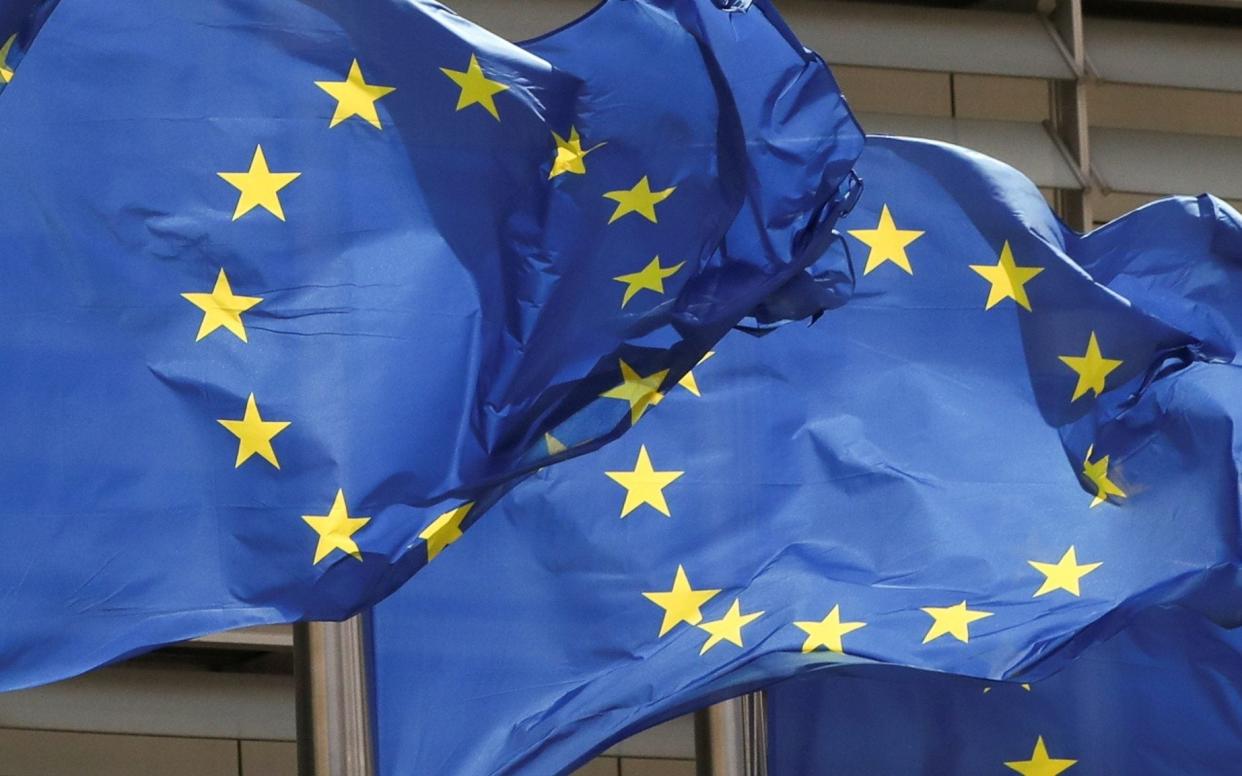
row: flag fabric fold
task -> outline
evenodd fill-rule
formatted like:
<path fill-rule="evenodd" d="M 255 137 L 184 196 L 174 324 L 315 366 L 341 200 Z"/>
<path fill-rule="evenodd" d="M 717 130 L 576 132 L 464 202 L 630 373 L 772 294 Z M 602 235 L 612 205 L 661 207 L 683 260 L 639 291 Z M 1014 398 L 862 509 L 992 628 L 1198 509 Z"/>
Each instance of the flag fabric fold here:
<path fill-rule="evenodd" d="M 840 663 L 879 662 L 995 679 L 1025 679 L 1047 674 L 1151 605 L 1178 603 L 1227 623 L 1239 609 L 1238 419 L 1242 419 L 1242 388 L 1233 348 L 1242 243 L 1239 215 L 1213 197 L 1164 200 L 1083 237 L 1061 225 L 1031 182 L 1001 162 L 935 142 L 872 137 L 856 168 L 866 188 L 840 228 L 858 274 L 853 299 L 812 326 L 788 325 L 759 338 L 733 333 L 619 443 L 540 473 L 503 497 L 469 540 L 442 548 L 426 572 L 374 609 L 374 678 L 382 773 L 564 773 L 611 743 L 659 721 L 804 671 Z"/>
<path fill-rule="evenodd" d="M 1084 773 L 1165 774 L 1222 774 L 1236 771 L 1242 738 L 1242 631 L 1227 629 L 1183 610 L 1157 608 L 1143 613 L 1120 633 L 1090 647 L 1061 671 L 1036 683 L 1001 683 L 887 666 L 844 666 L 791 679 L 767 690 L 768 772 L 773 776 L 869 776 L 873 774 L 1015 773 L 1037 776 Z"/>
<path fill-rule="evenodd" d="M 584 19 L 525 47 L 506 42 L 429 0 L 109 3 L 99 0 L 59 0 L 11 71 L 0 104 L 0 173 L 9 189 L 0 216 L 3 392 L 6 443 L 0 451 L 0 519 L 24 549 L 0 574 L 0 689 L 50 681 L 159 644 L 247 624 L 345 616 L 387 594 L 481 513 L 469 500 L 616 437 L 686 373 L 730 327 L 815 261 L 848 196 L 847 174 L 863 140 L 825 65 L 788 35 L 767 3 L 725 8 L 710 0 L 607 0 Z M 547 436 L 570 424 L 573 439 Z"/>
<path fill-rule="evenodd" d="M 15 76 L 17 66 L 45 21 L 59 0 L 7 0 L 0 4 L 0 94 Z"/>

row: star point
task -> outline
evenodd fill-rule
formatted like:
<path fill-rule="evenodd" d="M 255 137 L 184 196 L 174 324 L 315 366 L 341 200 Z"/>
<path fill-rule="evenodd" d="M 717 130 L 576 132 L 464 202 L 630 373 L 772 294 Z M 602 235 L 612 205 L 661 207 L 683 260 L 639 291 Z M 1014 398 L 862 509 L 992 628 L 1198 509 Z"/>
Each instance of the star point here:
<path fill-rule="evenodd" d="M 568 138 L 562 137 L 556 131 L 552 132 L 556 148 L 556 154 L 549 175 L 549 179 L 553 179 L 563 174 L 585 175 L 587 171 L 585 163 L 586 156 L 606 143 L 600 143 L 590 149 L 584 149 L 581 138 L 576 128 L 571 126 Z"/>
<path fill-rule="evenodd" d="M 969 643 L 969 625 L 974 622 L 992 616 L 992 612 L 968 609 L 967 602 L 963 601 L 956 605 L 948 607 L 925 607 L 920 610 L 933 617 L 933 622 L 924 638 L 922 643 L 926 644 L 945 635 L 951 635 L 962 643 Z"/>
<path fill-rule="evenodd" d="M 1078 377 L 1071 401 L 1075 401 L 1087 393 L 1092 392 L 1097 397 L 1104 392 L 1107 376 L 1123 364 L 1123 360 L 1104 358 L 1098 343 L 1096 332 L 1092 331 L 1089 340 L 1086 351 L 1083 356 L 1059 356 L 1060 360 L 1077 373 Z"/>
<path fill-rule="evenodd" d="M 630 300 L 641 290 L 648 290 L 664 295 L 664 280 L 669 278 L 677 272 L 684 266 L 685 262 L 681 262 L 667 267 L 661 265 L 658 254 L 640 271 L 614 277 L 613 280 L 627 285 L 620 305 L 623 310 Z"/>
<path fill-rule="evenodd" d="M 914 274 L 906 249 L 916 240 L 924 235 L 925 231 L 898 229 L 892 217 L 889 207 L 884 204 L 877 225 L 874 229 L 861 229 L 851 230 L 847 232 L 870 248 L 863 275 L 869 274 L 886 262 L 891 262 L 910 275 Z"/>
<path fill-rule="evenodd" d="M 218 172 L 218 176 L 239 190 L 240 194 L 232 219 L 235 221 L 257 207 L 262 207 L 283 222 L 285 217 L 279 197 L 279 192 L 300 176 L 301 172 L 275 173 L 270 171 L 262 146 L 257 144 L 248 172 Z"/>
<path fill-rule="evenodd" d="M 702 620 L 701 607 L 722 591 L 717 589 L 694 589 L 689 581 L 683 566 L 679 563 L 672 589 L 666 592 L 644 592 L 643 596 L 664 610 L 664 614 L 659 635 L 661 638 L 677 625 L 684 622 L 693 625 L 698 625 Z"/>
<path fill-rule="evenodd" d="M 267 421 L 262 418 L 254 394 L 249 393 L 243 418 L 239 420 L 220 419 L 216 421 L 239 439 L 235 468 L 239 468 L 246 460 L 257 454 L 277 469 L 281 469 L 272 444 L 272 439 L 291 425 L 289 421 Z"/>
<path fill-rule="evenodd" d="M 0 48 L 0 81 L 6 84 L 10 82 L 14 75 L 13 67 L 8 64 L 8 58 L 17 36 L 16 32 L 8 37 Z"/>
<path fill-rule="evenodd" d="M 467 502 L 438 516 L 419 533 L 419 537 L 426 542 L 427 554 L 429 563 L 433 560 L 445 549 L 464 535 L 461 525 L 473 507 L 475 502 Z"/>
<path fill-rule="evenodd" d="M 619 360 L 623 383 L 601 394 L 600 397 L 626 401 L 630 406 L 631 425 L 636 425 L 647 409 L 660 403 L 664 396 L 659 390 L 669 370 L 662 370 L 647 376 L 641 376 L 623 360 Z"/>
<path fill-rule="evenodd" d="M 224 269 L 221 268 L 212 291 L 208 293 L 182 293 L 181 296 L 204 312 L 195 341 L 200 341 L 218 328 L 223 328 L 232 333 L 243 342 L 248 342 L 247 334 L 241 315 L 263 301 L 260 297 L 239 296 L 234 294 Z"/>
<path fill-rule="evenodd" d="M 621 518 L 625 518 L 636 509 L 645 504 L 650 506 L 667 517 L 671 516 L 663 491 L 666 487 L 683 475 L 685 471 L 658 471 L 654 469 L 645 445 L 641 445 L 635 466 L 632 471 L 605 471 L 608 477 L 626 489 L 626 496 L 621 511 Z"/>
<path fill-rule="evenodd" d="M 544 438 L 547 453 L 550 457 L 564 452 L 569 448 L 565 444 L 550 433 L 545 433 Z"/>
<path fill-rule="evenodd" d="M 1057 776 L 1076 764 L 1077 760 L 1073 759 L 1053 758 L 1049 757 L 1043 737 L 1039 735 L 1030 760 L 1004 762 L 1004 766 L 1025 776 Z"/>
<path fill-rule="evenodd" d="M 353 517 L 348 514 L 343 488 L 338 490 L 328 515 L 319 516 L 305 515 L 301 517 L 319 536 L 314 558 L 313 565 L 317 565 L 334 551 L 339 550 L 362 562 L 361 551 L 352 536 L 370 521 L 370 517 Z"/>
<path fill-rule="evenodd" d="M 382 127 L 376 104 L 378 100 L 395 91 L 395 87 L 368 84 L 363 77 L 358 60 L 354 59 L 344 81 L 315 81 L 315 85 L 333 97 L 338 102 L 328 127 L 335 127 L 353 116 L 357 116 L 378 129 Z"/>
<path fill-rule="evenodd" d="M 1064 590 L 1075 596 L 1080 596 L 1080 583 L 1082 578 L 1100 567 L 1102 562 L 1079 564 L 1076 555 L 1076 549 L 1072 544 L 1057 563 L 1049 563 L 1034 561 L 1027 561 L 1031 566 L 1045 576 L 1045 580 L 1039 589 L 1034 593 L 1033 597 L 1039 597 L 1057 590 Z"/>
<path fill-rule="evenodd" d="M 840 618 L 839 605 L 835 605 L 822 621 L 797 621 L 792 624 L 803 631 L 808 635 L 802 647 L 802 653 L 810 653 L 821 647 L 833 652 L 844 653 L 842 637 L 866 626 L 865 622 L 858 621 L 852 622 L 843 622 Z"/>
<path fill-rule="evenodd" d="M 629 213 L 636 213 L 653 223 L 658 223 L 655 206 L 667 199 L 677 188 L 671 187 L 658 191 L 651 190 L 648 176 L 643 176 L 631 189 L 606 192 L 603 196 L 618 203 L 616 208 L 608 222 L 610 225 Z"/>
<path fill-rule="evenodd" d="M 678 385 L 684 388 L 696 397 L 701 397 L 701 392 L 694 374 L 693 370 L 686 373 L 678 382 Z M 711 358 L 716 355 L 716 351 L 708 351 L 697 363 L 695 368 L 701 365 Z"/>
<path fill-rule="evenodd" d="M 1090 507 L 1094 508 L 1108 501 L 1110 497 L 1125 498 L 1128 496 L 1123 489 L 1111 480 L 1109 473 L 1110 455 L 1105 455 L 1094 461 L 1090 460 L 1094 450 L 1094 444 L 1087 449 L 1083 465 L 1083 474 L 1095 488 L 1095 493 Z"/>
<path fill-rule="evenodd" d="M 726 641 L 739 647 L 743 647 L 742 628 L 762 616 L 766 612 L 760 611 L 742 615 L 740 605 L 740 599 L 735 599 L 725 616 L 721 619 L 702 623 L 698 627 L 708 633 L 709 637 L 703 645 L 700 651 L 701 656 L 721 642 Z"/>
<path fill-rule="evenodd" d="M 440 68 L 441 72 L 449 78 L 461 89 L 456 106 L 456 111 L 461 111 L 473 105 L 479 105 L 500 122 L 499 112 L 495 102 L 495 96 L 509 89 L 508 85 L 488 78 L 479 63 L 476 55 L 472 53 L 467 69 L 463 72 L 446 68 Z"/>
<path fill-rule="evenodd" d="M 971 269 L 989 282 L 990 288 L 988 298 L 985 304 L 985 310 L 989 310 L 1006 299 L 1010 299 L 1027 311 L 1032 310 L 1030 302 L 1024 285 L 1045 270 L 1043 267 L 1025 267 L 1016 265 L 1009 242 L 1006 240 L 1003 244 L 998 263 L 994 265 L 969 265 Z"/>

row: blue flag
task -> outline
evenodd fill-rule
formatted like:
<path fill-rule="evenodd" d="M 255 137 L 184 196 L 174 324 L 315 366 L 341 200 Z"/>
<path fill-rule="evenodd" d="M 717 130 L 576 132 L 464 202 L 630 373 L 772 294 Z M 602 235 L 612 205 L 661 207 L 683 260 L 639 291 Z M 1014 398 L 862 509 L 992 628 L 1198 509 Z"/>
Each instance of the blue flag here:
<path fill-rule="evenodd" d="M 1242 630 L 1228 630 L 1190 613 L 1173 608 L 1149 610 L 1111 639 L 1091 646 L 1060 672 L 1034 684 L 1005 684 L 886 666 L 852 666 L 808 674 L 768 689 L 768 763 L 770 776 L 817 776 L 828 773 L 844 776 L 1015 773 L 1031 776 L 1094 774 L 1224 774 L 1236 772 L 1242 749 Z"/>
<path fill-rule="evenodd" d="M 443 551 L 424 573 L 374 610 L 374 661 L 380 761 L 383 773 L 556 773 L 642 728 L 716 700 L 820 666 L 868 660 L 992 678 L 1028 677 L 1053 669 L 1148 605 L 1177 601 L 1222 619 L 1239 611 L 1237 527 L 1242 374 L 1233 362 L 1241 320 L 1235 301 L 1242 290 L 1242 218 L 1213 197 L 1163 200 L 1082 238 L 1057 221 L 1035 186 L 1010 167 L 962 149 L 923 141 L 871 137 L 857 168 L 866 183 L 861 201 L 841 223 L 843 244 L 860 272 L 854 297 L 813 325 L 789 324 L 761 338 L 733 333 L 625 437 L 598 452 L 547 470 L 509 492 L 470 539 Z"/>
<path fill-rule="evenodd" d="M 0 218 L 4 446 L 0 451 L 0 520 L 21 548 L 0 571 L 0 689 L 56 679 L 158 644 L 246 624 L 345 616 L 381 597 L 426 563 L 429 547 L 479 516 L 468 501 L 554 460 L 580 454 L 623 432 L 688 371 L 723 333 L 817 260 L 850 191 L 849 173 L 863 140 L 824 63 L 794 41 L 766 2 L 718 4 L 712 0 L 610 0 L 575 25 L 523 46 L 513 45 L 426 0 L 172 0 L 155 4 L 60 0 L 14 69 L 0 102 L 0 173 L 7 191 Z"/>

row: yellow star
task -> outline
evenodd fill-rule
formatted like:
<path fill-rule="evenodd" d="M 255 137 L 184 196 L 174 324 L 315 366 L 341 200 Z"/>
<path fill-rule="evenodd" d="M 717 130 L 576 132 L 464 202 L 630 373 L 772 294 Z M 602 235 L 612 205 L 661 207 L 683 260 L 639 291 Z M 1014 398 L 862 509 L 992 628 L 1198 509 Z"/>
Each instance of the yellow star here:
<path fill-rule="evenodd" d="M 1064 590 L 1075 596 L 1080 596 L 1080 579 L 1100 567 L 1101 562 L 1078 565 L 1075 546 L 1071 546 L 1056 564 L 1033 561 L 1027 561 L 1030 565 L 1044 575 L 1046 579 L 1032 597 L 1038 597 L 1057 590 Z"/>
<path fill-rule="evenodd" d="M 1005 762 L 1006 767 L 1025 776 L 1057 776 L 1077 763 L 1078 760 L 1050 758 L 1047 751 L 1043 738 L 1039 735 L 1030 760 Z"/>
<path fill-rule="evenodd" d="M 419 533 L 419 538 L 424 539 L 427 547 L 428 562 L 430 562 L 447 547 L 461 538 L 463 534 L 461 524 L 474 505 L 474 502 L 467 502 L 454 509 L 440 515 Z"/>
<path fill-rule="evenodd" d="M 648 176 L 643 176 L 632 189 L 606 192 L 603 197 L 616 201 L 618 204 L 608 223 L 610 224 L 630 213 L 638 213 L 651 222 L 656 224 L 657 220 L 655 205 L 665 200 L 675 191 L 676 187 L 672 187 L 655 192 L 651 190 Z"/>
<path fill-rule="evenodd" d="M 7 84 L 12 80 L 14 73 L 13 68 L 6 63 L 17 35 L 13 33 L 0 48 L 0 81 Z"/>
<path fill-rule="evenodd" d="M 351 117 L 358 116 L 376 128 L 382 129 L 376 105 L 378 100 L 395 91 L 395 87 L 381 86 L 366 83 L 362 74 L 358 61 L 354 59 L 345 81 L 315 81 L 316 85 L 337 100 L 337 105 L 329 126 L 334 127 Z"/>
<path fill-rule="evenodd" d="M 722 641 L 728 641 L 738 647 L 744 647 L 741 632 L 743 627 L 762 616 L 764 612 L 760 611 L 745 615 L 741 615 L 740 604 L 740 599 L 735 599 L 725 616 L 718 620 L 705 622 L 697 627 L 709 633 L 709 637 L 700 650 L 700 655 L 704 654 Z"/>
<path fill-rule="evenodd" d="M 200 341 L 210 333 L 222 327 L 231 332 L 243 342 L 248 342 L 247 334 L 240 315 L 261 302 L 263 298 L 234 295 L 225 272 L 222 268 L 218 274 L 213 290 L 209 293 L 185 293 L 181 294 L 185 299 L 203 311 L 204 315 L 195 340 Z"/>
<path fill-rule="evenodd" d="M 970 265 L 971 269 L 987 280 L 991 285 L 985 310 L 989 310 L 1005 299 L 1012 299 L 1020 306 L 1028 311 L 1032 310 L 1024 285 L 1043 271 L 1044 267 L 1022 267 L 1015 264 L 1009 242 L 1004 241 L 997 265 Z"/>
<path fill-rule="evenodd" d="M 674 626 L 684 622 L 695 626 L 702 621 L 701 607 L 722 591 L 714 589 L 693 590 L 683 567 L 679 564 L 672 589 L 666 592 L 644 592 L 643 596 L 665 610 L 659 637 L 664 637 Z"/>
<path fill-rule="evenodd" d="M 1108 500 L 1109 497 L 1125 498 L 1127 494 L 1109 478 L 1108 472 L 1110 456 L 1106 455 L 1095 461 L 1090 460 L 1095 446 L 1091 445 L 1087 451 L 1083 467 L 1083 475 L 1096 487 L 1096 493 L 1091 504 L 1091 508 L 1096 507 Z"/>
<path fill-rule="evenodd" d="M 262 146 L 257 145 L 249 170 L 245 172 L 219 172 L 219 176 L 241 192 L 232 220 L 237 220 L 254 208 L 260 206 L 281 220 L 285 219 L 278 192 L 302 174 L 298 172 L 284 173 L 274 173 L 269 170 Z"/>
<path fill-rule="evenodd" d="M 1075 401 L 1091 390 L 1097 396 L 1105 390 L 1105 383 L 1108 375 L 1123 364 L 1122 360 L 1104 358 L 1100 350 L 1095 332 L 1091 331 L 1086 353 L 1082 356 L 1062 356 L 1058 358 L 1078 374 L 1078 379 L 1071 401 Z"/>
<path fill-rule="evenodd" d="M 317 564 L 333 552 L 338 549 L 361 561 L 362 557 L 359 547 L 351 537 L 370 521 L 369 517 L 349 517 L 344 492 L 339 489 L 328 515 L 324 516 L 305 516 L 301 518 L 319 534 L 319 538 L 313 563 Z"/>
<path fill-rule="evenodd" d="M 648 408 L 658 404 L 664 398 L 659 389 L 669 370 L 663 370 L 648 376 L 641 376 L 628 365 L 624 360 L 620 360 L 620 368 L 623 379 L 623 383 L 601 394 L 601 397 L 628 401 L 631 413 L 631 425 L 636 424 Z"/>
<path fill-rule="evenodd" d="M 601 143 L 589 149 L 584 150 L 578 131 L 571 126 L 568 139 L 562 137 L 556 132 L 552 132 L 556 147 L 556 155 L 549 176 L 549 180 L 563 174 L 568 173 L 582 175 L 586 175 L 585 157 L 606 143 Z"/>
<path fill-rule="evenodd" d="M 627 493 L 621 512 L 622 519 L 643 504 L 647 504 L 666 516 L 671 516 L 667 503 L 663 494 L 663 489 L 683 475 L 684 471 L 654 471 L 646 446 L 641 445 L 634 471 L 606 471 L 606 475 L 626 489 Z"/>
<path fill-rule="evenodd" d="M 849 230 L 849 234 L 867 245 L 870 249 L 863 274 L 868 274 L 884 263 L 890 261 L 900 267 L 909 275 L 914 273 L 905 249 L 926 232 L 917 230 L 903 230 L 897 228 L 887 205 L 884 205 L 876 228 Z"/>
<path fill-rule="evenodd" d="M 480 105 L 498 121 L 501 119 L 493 96 L 509 89 L 508 85 L 488 79 L 481 67 L 476 56 L 472 54 L 466 71 L 458 71 L 445 68 L 440 68 L 443 73 L 457 84 L 461 89 L 456 108 L 457 112 L 476 104 Z"/>
<path fill-rule="evenodd" d="M 839 605 L 835 605 L 822 621 L 799 621 L 792 623 L 797 627 L 805 632 L 808 636 L 803 645 L 802 649 L 803 653 L 811 653 L 821 646 L 833 652 L 843 653 L 842 636 L 867 626 L 865 622 L 842 622 L 840 618 Z"/>
<path fill-rule="evenodd" d="M 976 621 L 992 616 L 991 612 L 969 610 L 965 601 L 949 607 L 925 607 L 921 610 L 933 617 L 933 622 L 922 643 L 926 644 L 948 633 L 964 643 L 969 643 L 969 625 Z"/>
<path fill-rule="evenodd" d="M 689 371 L 679 380 L 678 384 L 695 396 L 700 398 L 701 394 L 693 371 Z M 708 351 L 699 361 L 695 366 L 701 365 L 716 354 L 715 351 Z"/>
<path fill-rule="evenodd" d="M 544 439 L 548 456 L 556 455 L 565 451 L 569 448 L 566 445 L 550 433 L 545 433 Z"/>
<path fill-rule="evenodd" d="M 237 437 L 239 442 L 235 465 L 236 469 L 253 455 L 258 454 L 278 469 L 280 468 L 271 440 L 291 424 L 286 421 L 266 421 L 261 417 L 254 394 L 250 392 L 243 419 L 239 420 L 220 419 L 216 421 Z"/>
<path fill-rule="evenodd" d="M 650 290 L 661 294 L 665 294 L 663 281 L 671 276 L 684 266 L 684 262 L 667 267 L 661 266 L 658 254 L 641 271 L 614 277 L 613 280 L 627 285 L 623 295 L 621 306 L 622 310 L 639 290 Z"/>

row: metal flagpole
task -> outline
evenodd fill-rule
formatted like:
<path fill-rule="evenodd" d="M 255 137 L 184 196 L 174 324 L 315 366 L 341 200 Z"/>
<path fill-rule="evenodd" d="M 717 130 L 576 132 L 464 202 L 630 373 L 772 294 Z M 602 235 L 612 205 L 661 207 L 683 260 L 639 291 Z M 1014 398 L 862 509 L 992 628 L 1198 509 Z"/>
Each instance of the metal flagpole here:
<path fill-rule="evenodd" d="M 361 614 L 341 623 L 329 622 L 301 623 L 295 626 L 294 634 L 297 719 L 298 776 L 371 776 L 375 775 L 365 664 L 365 645 Z"/>
<path fill-rule="evenodd" d="M 766 702 L 762 693 L 756 692 L 720 703 L 695 713 L 697 776 L 767 776 Z"/>

